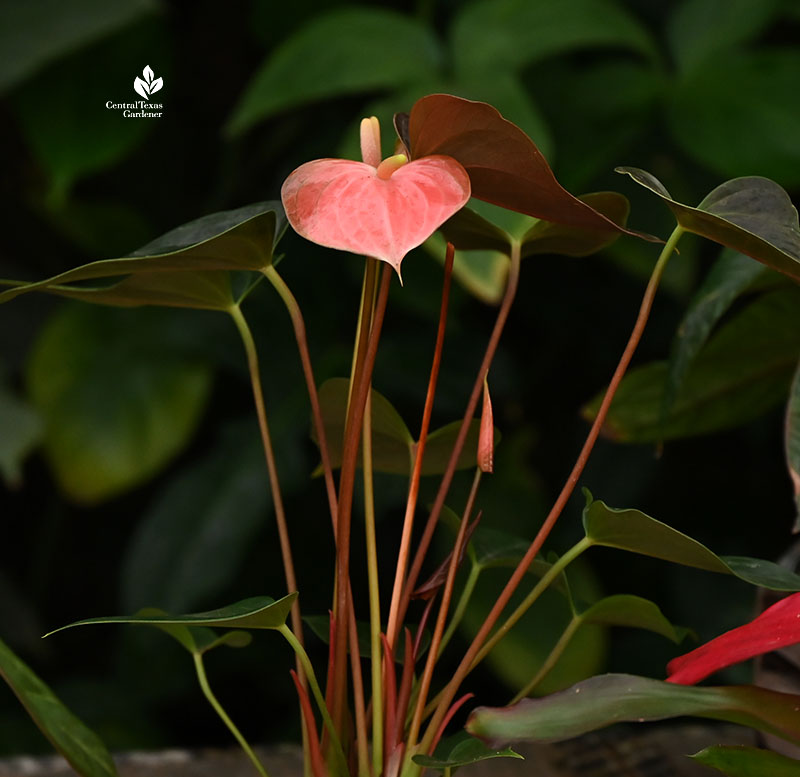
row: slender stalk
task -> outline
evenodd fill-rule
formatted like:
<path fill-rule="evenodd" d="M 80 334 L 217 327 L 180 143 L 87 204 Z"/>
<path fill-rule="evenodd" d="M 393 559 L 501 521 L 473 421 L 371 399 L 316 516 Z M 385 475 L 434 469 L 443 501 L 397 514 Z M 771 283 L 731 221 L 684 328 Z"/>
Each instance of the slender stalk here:
<path fill-rule="evenodd" d="M 391 269 L 387 267 L 383 271 L 371 329 L 369 335 L 363 366 L 358 375 L 346 426 L 347 430 L 340 476 L 337 523 L 338 527 L 336 565 L 336 599 L 335 614 L 338 622 L 346 623 L 348 618 L 349 596 L 350 532 L 357 460 L 365 407 L 368 394 L 392 278 Z M 334 651 L 333 718 L 337 732 L 342 730 L 346 687 L 346 643 L 347 629 L 337 629 Z"/>
<path fill-rule="evenodd" d="M 511 246 L 509 271 L 506 288 L 494 326 L 467 405 L 460 429 L 416 553 L 415 558 L 404 587 L 398 612 L 397 620 L 402 622 L 408 607 L 410 596 L 415 587 L 437 523 L 455 473 L 456 466 L 464 446 L 471 422 L 482 394 L 484 381 L 494 357 L 518 287 L 521 258 L 521 246 L 515 241 Z"/>
<path fill-rule="evenodd" d="M 313 667 L 303 646 L 289 627 L 284 624 L 276 629 L 283 635 L 294 651 L 307 676 L 308 683 L 321 714 L 324 725 L 327 730 L 333 744 L 334 750 L 342 775 L 348 775 L 347 764 L 342 745 L 325 702 L 323 695 L 315 675 Z"/>
<path fill-rule="evenodd" d="M 561 657 L 572 638 L 583 620 L 579 615 L 573 614 L 572 618 L 554 647 L 552 649 L 545 661 L 529 682 L 515 695 L 509 704 L 513 704 L 528 696 L 539 683 L 550 671 Z"/>
<path fill-rule="evenodd" d="M 287 593 L 298 591 L 295 573 L 287 522 L 285 514 L 274 452 L 271 441 L 264 402 L 256 347 L 250 328 L 238 304 L 229 311 L 237 327 L 246 351 L 253 394 L 267 467 L 279 538 L 287 588 Z M 300 614 L 299 604 L 296 599 L 291 611 L 292 627 L 302 643 L 302 620 Z M 298 675 L 302 684 L 304 676 L 302 667 L 298 665 Z"/>
<path fill-rule="evenodd" d="M 262 777 L 268 777 L 267 771 L 237 727 L 230 718 L 213 693 L 208 682 L 201 651 L 193 653 L 195 668 L 199 683 L 206 698 L 247 755 L 256 769 Z"/>
<path fill-rule="evenodd" d="M 441 655 L 450 641 L 462 619 L 481 573 L 481 567 L 473 563 L 470 571 L 445 633 L 439 647 L 439 655 Z"/>
<path fill-rule="evenodd" d="M 400 613 L 402 596 L 409 556 L 411 538 L 420 482 L 424 452 L 431 418 L 443 347 L 454 256 L 454 246 L 448 242 L 445 261 L 443 286 L 437 335 L 424 408 L 419 439 L 415 453 L 414 465 L 410 482 L 396 569 L 386 634 L 390 645 L 394 646 L 401 620 Z"/>
<path fill-rule="evenodd" d="M 370 764 L 367 737 L 366 714 L 364 696 L 363 678 L 361 668 L 361 659 L 358 641 L 357 626 L 353 610 L 351 593 L 351 607 L 348 627 L 349 631 L 349 649 L 353 682 L 355 725 L 359 777 L 370 777 Z"/>
<path fill-rule="evenodd" d="M 269 265 L 262 270 L 263 274 L 276 290 L 286 307 L 292 322 L 312 411 L 312 416 L 319 446 L 330 511 L 333 523 L 336 524 L 337 508 L 336 486 L 333 477 L 328 445 L 308 346 L 305 323 L 298 303 L 291 291 L 273 265 Z"/>
<path fill-rule="evenodd" d="M 461 683 L 468 673 L 482 646 L 563 510 L 578 481 L 601 430 L 615 393 L 628 367 L 645 328 L 657 289 L 667 263 L 684 231 L 679 225 L 667 241 L 657 261 L 647 286 L 634 327 L 579 456 L 563 488 L 545 521 L 509 580 L 442 694 L 422 743 L 423 749 L 429 746 Z"/>
<path fill-rule="evenodd" d="M 421 680 L 413 717 L 407 739 L 407 751 L 411 752 L 415 746 L 422 722 L 424 710 L 444 630 L 460 559 L 466 537 L 468 527 L 482 473 L 477 467 L 467 505 L 463 514 L 451 557 L 439 611 Z"/>
<path fill-rule="evenodd" d="M 363 452 L 362 467 L 363 471 L 366 541 L 369 597 L 372 698 L 372 759 L 374 775 L 379 775 L 383 761 L 383 700 L 380 595 L 377 555 L 372 455 L 371 401 L 368 394 L 365 410 L 362 448 Z"/>

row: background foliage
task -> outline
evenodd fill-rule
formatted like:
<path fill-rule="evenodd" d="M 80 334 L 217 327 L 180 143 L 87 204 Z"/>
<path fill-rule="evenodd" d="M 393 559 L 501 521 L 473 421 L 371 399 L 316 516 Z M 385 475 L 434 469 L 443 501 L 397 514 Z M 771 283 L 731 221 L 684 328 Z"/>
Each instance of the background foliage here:
<path fill-rule="evenodd" d="M 296 165 L 315 157 L 357 154 L 357 119 L 379 114 L 388 146 L 391 114 L 434 90 L 491 102 L 535 139 L 563 184 L 575 193 L 617 188 L 632 198 L 634 227 L 666 236 L 672 218 L 658 201 L 611 171 L 619 164 L 651 170 L 679 201 L 694 204 L 725 178 L 755 174 L 770 176 L 800 199 L 799 10 L 794 0 L 560 0 L 449 0 L 347 5 L 331 0 L 297 0 L 279 8 L 269 0 L 209 2 L 44 0 L 0 4 L 0 137 L 4 151 L 1 277 L 42 278 L 93 259 L 119 256 L 202 214 L 277 197 L 282 180 Z M 0 633 L 113 748 L 228 741 L 202 703 L 180 649 L 154 635 L 107 627 L 70 632 L 42 643 L 39 635 L 66 622 L 154 605 L 175 611 L 202 609 L 257 594 L 282 595 L 279 557 L 241 346 L 228 319 L 213 312 L 85 307 L 30 295 L 0 308 L 0 521 Z M 687 237 L 670 269 L 638 358 L 645 390 L 621 396 L 615 421 L 618 440 L 601 444 L 582 480 L 611 506 L 634 506 L 697 537 L 718 552 L 775 558 L 788 546 L 795 508 L 782 457 L 782 412 L 800 346 L 797 290 L 759 267 L 736 285 L 715 336 L 711 359 L 699 361 L 677 406 L 691 410 L 659 446 L 652 392 L 659 390 L 674 332 L 717 256 L 714 246 Z M 487 524 L 530 537 L 571 464 L 586 428 L 579 411 L 607 382 L 625 339 L 655 254 L 652 246 L 626 239 L 589 260 L 527 258 L 516 307 L 492 375 L 495 422 L 504 435 L 482 503 Z M 267 402 L 300 560 L 300 585 L 306 612 L 323 612 L 332 559 L 322 489 L 306 487 L 316 463 L 289 322 L 277 298 L 259 286 L 245 306 L 261 347 Z M 606 593 L 637 593 L 657 600 L 671 621 L 693 626 L 705 639 L 748 618 L 751 602 L 742 584 L 627 558 L 623 579 L 614 551 L 599 551 L 573 585 L 587 598 Z M 283 272 L 306 312 L 318 381 L 348 374 L 361 262 L 285 236 Z M 421 249 L 404 263 L 404 290 L 395 289 L 374 381 L 417 434 L 437 309 L 438 264 Z M 250 736 L 279 738 L 292 735 L 294 701 L 289 676 L 262 671 L 272 657 L 287 667 L 288 652 L 267 634 L 234 658 L 214 654 L 208 666 L 233 714 L 254 698 L 267 700 Z M 494 310 L 461 288 L 454 295 L 442 386 L 434 426 L 459 418 Z M 567 678 L 604 667 L 659 676 L 674 649 L 654 635 L 608 634 L 592 626 L 564 671 Z M 131 83 L 147 64 L 163 81 L 161 119 L 124 119 L 104 102 L 136 100 Z M 41 750 L 44 742 L 4 687 L 0 689 L 0 752 Z M 392 548 L 403 500 L 403 478 L 379 478 L 382 546 Z M 492 664 L 505 681 L 531 657 L 518 638 Z M 578 497 L 553 543 L 557 551 L 580 536 Z M 503 703 L 509 694 L 486 685 L 481 701 Z"/>

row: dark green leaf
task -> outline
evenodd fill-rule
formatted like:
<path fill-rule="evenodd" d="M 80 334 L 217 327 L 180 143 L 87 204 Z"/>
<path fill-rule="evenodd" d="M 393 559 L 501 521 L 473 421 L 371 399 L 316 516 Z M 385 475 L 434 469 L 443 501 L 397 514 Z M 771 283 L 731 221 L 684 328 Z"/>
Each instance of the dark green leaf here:
<path fill-rule="evenodd" d="M 800 79 L 800 52 L 787 46 L 783 48 L 773 46 L 766 50 L 749 52 L 736 48 L 720 53 L 685 75 L 676 85 L 669 106 L 669 125 L 678 144 L 702 166 L 713 170 L 723 177 L 731 178 L 756 172 L 779 181 L 793 191 L 800 182 L 800 151 L 795 140 L 800 134 L 800 118 L 792 96 Z M 729 18 L 736 12 L 726 7 L 724 17 Z"/>
<path fill-rule="evenodd" d="M 782 0 L 760 0 L 756 2 L 749 0 L 684 0 L 676 9 L 668 21 L 667 32 L 673 55 L 681 71 L 693 71 L 718 52 L 736 47 L 737 54 L 741 54 L 740 45 L 758 37 L 774 19 Z"/>
<path fill-rule="evenodd" d="M 586 535 L 593 544 L 615 548 L 653 557 L 674 563 L 719 573 L 733 575 L 751 584 L 774 590 L 789 591 L 800 591 L 800 576 L 773 562 L 753 558 L 726 556 L 719 557 L 699 542 L 636 509 L 612 509 L 600 500 L 592 501 L 591 495 L 584 491 L 587 496 L 587 503 L 583 513 L 583 522 Z"/>
<path fill-rule="evenodd" d="M 668 416 L 692 362 L 707 340 L 713 328 L 737 297 L 758 278 L 766 274 L 766 268 L 754 263 L 745 255 L 726 249 L 714 265 L 690 304 L 673 341 L 668 368 L 668 374 L 661 411 L 664 420 Z"/>
<path fill-rule="evenodd" d="M 629 174 L 636 182 L 658 195 L 672 211 L 681 227 L 754 258 L 797 281 L 800 280 L 800 229 L 797 212 L 788 195 L 777 183 L 766 178 L 754 176 L 733 179 L 717 187 L 695 208 L 681 204 L 672 199 L 665 187 L 654 176 L 638 168 L 620 167 L 616 171 Z"/>
<path fill-rule="evenodd" d="M 413 458 L 416 444 L 401 417 L 385 397 L 373 389 L 371 393 L 373 466 L 375 471 L 396 474 L 409 474 L 413 466 Z M 324 382 L 318 391 L 332 467 L 338 467 L 341 463 L 349 380 L 342 378 L 334 378 Z M 422 469 L 422 475 L 441 474 L 447 465 L 461 422 L 454 422 L 428 434 Z M 457 468 L 467 468 L 476 465 L 479 424 L 477 420 L 472 422 Z M 495 442 L 499 441 L 499 432 L 495 431 Z M 312 428 L 312 438 L 316 441 L 316 436 Z"/>
<path fill-rule="evenodd" d="M 47 174 L 50 184 L 48 203 L 57 209 L 62 206 L 72 185 L 85 176 L 108 168 L 126 156 L 150 134 L 164 118 L 128 118 L 119 110 L 106 108 L 106 103 L 131 103 L 141 98 L 133 89 L 134 77 L 141 75 L 144 65 L 150 65 L 159 77 L 164 76 L 170 84 L 167 58 L 168 44 L 163 20 L 153 17 L 62 60 L 52 63 L 15 93 L 10 103 L 33 153 Z M 148 40 L 147 61 L 142 61 L 143 55 L 140 40 Z"/>
<path fill-rule="evenodd" d="M 174 273 L 192 273 L 226 270 L 261 270 L 272 263 L 274 246 L 287 226 L 280 202 L 263 202 L 228 211 L 211 214 L 174 229 L 124 258 L 95 261 L 44 280 L 17 286 L 0 294 L 0 302 L 5 302 L 22 293 L 85 280 L 148 273 L 149 277 L 139 284 L 133 283 L 139 304 L 144 304 L 146 297 L 145 290 L 150 289 L 155 305 L 166 296 L 175 305 L 175 297 L 182 294 Z M 221 276 L 202 276 L 188 280 L 186 295 L 221 301 L 230 291 L 219 286 Z M 164 288 L 158 287 L 158 278 L 163 272 Z"/>
<path fill-rule="evenodd" d="M 606 0 L 567 0 L 558 4 L 528 2 L 524 0 L 481 0 L 467 5 L 455 20 L 452 36 L 456 70 L 460 73 L 483 73 L 516 69 L 549 56 L 578 49 L 604 47 L 627 48 L 650 57 L 655 57 L 655 47 L 647 31 L 617 4 Z"/>
<path fill-rule="evenodd" d="M 241 565 L 255 533 L 267 518 L 270 505 L 263 451 L 255 423 L 236 424 L 227 428 L 211 454 L 171 480 L 158 495 L 138 524 L 126 552 L 121 571 L 122 603 L 126 610 L 133 611 L 147 604 L 154 604 L 172 612 L 186 611 L 225 588 Z"/>
<path fill-rule="evenodd" d="M 481 740 L 468 736 L 462 732 L 441 742 L 433 756 L 419 755 L 413 756 L 412 760 L 418 765 L 427 768 L 442 770 L 457 768 L 493 758 L 509 757 L 519 759 L 524 758 L 509 748 L 501 749 L 489 749 Z"/>
<path fill-rule="evenodd" d="M 223 608 L 194 614 L 182 615 L 155 614 L 149 615 L 115 616 L 92 618 L 74 622 L 50 632 L 46 636 L 77 626 L 99 624 L 127 624 L 160 626 L 164 625 L 203 626 L 214 628 L 261 629 L 279 629 L 284 625 L 297 595 L 296 591 L 276 601 L 268 596 L 251 597 Z"/>
<path fill-rule="evenodd" d="M 684 628 L 675 627 L 666 619 L 657 605 L 650 601 L 637 596 L 622 594 L 605 597 L 579 613 L 581 620 L 585 623 L 628 627 L 648 630 L 663 635 L 677 644 L 690 632 Z"/>
<path fill-rule="evenodd" d="M 466 725 L 469 732 L 491 742 L 506 743 L 521 741 L 549 742 L 567 739 L 619 722 L 641 722 L 688 715 L 717 719 L 746 725 L 800 744 L 800 718 L 797 714 L 800 697 L 750 686 L 716 687 L 700 687 L 686 686 L 623 674 L 608 674 L 593 677 L 566 690 L 540 699 L 526 699 L 509 708 L 476 708 Z"/>
<path fill-rule="evenodd" d="M 794 531 L 800 530 L 800 366 L 798 366 L 791 387 L 787 411 L 785 433 L 785 443 L 786 459 L 790 477 L 792 482 L 797 510 L 797 520 Z"/>
<path fill-rule="evenodd" d="M 43 425 L 40 417 L 30 405 L 14 395 L 0 384 L 0 428 L 3 432 L 0 436 L 0 473 L 7 486 L 14 488 L 21 484 L 21 465 L 25 458 L 41 441 L 43 434 Z"/>
<path fill-rule="evenodd" d="M 122 0 L 112 3 L 101 0 L 74 0 L 68 4 L 58 0 L 37 0 L 37 3 L 17 2 L 0 4 L 0 91 L 4 91 L 33 73 L 48 62 L 102 37 L 157 9 L 157 0 Z"/>
<path fill-rule="evenodd" d="M 156 623 L 151 625 L 168 634 L 183 646 L 186 650 L 194 655 L 201 655 L 221 645 L 227 645 L 231 647 L 247 647 L 252 641 L 252 637 L 249 632 L 241 630 L 233 630 L 219 634 L 212 629 L 204 626 L 189 626 L 172 623 Z M 136 615 L 141 617 L 158 616 L 168 616 L 165 611 L 155 608 L 147 608 L 139 611 Z"/>
<path fill-rule="evenodd" d="M 44 449 L 60 485 L 73 500 L 88 503 L 97 502 L 134 486 L 151 476 L 183 448 L 196 428 L 210 389 L 210 368 L 171 349 L 163 341 L 168 321 L 165 314 L 156 311 L 133 313 L 89 306 L 67 305 L 48 321 L 30 355 L 26 377 L 31 401 L 45 423 Z"/>
<path fill-rule="evenodd" d="M 720 328 L 694 360 L 668 415 L 662 419 L 665 387 L 668 379 L 667 362 L 657 362 L 631 370 L 622 381 L 604 425 L 603 434 L 619 442 L 652 442 L 708 433 L 748 422 L 785 400 L 800 349 L 800 291 L 791 285 L 783 289 L 762 295 Z M 585 419 L 593 419 L 603 398 L 600 392 L 582 410 Z"/>
<path fill-rule="evenodd" d="M 446 241 L 453 243 L 456 249 L 460 251 L 485 250 L 493 250 L 508 254 L 510 250 L 512 239 L 507 233 L 468 207 L 464 207 L 442 225 L 440 229 Z"/>
<path fill-rule="evenodd" d="M 800 777 L 800 762 L 776 752 L 743 746 L 711 746 L 691 756 L 695 761 L 715 769 L 731 777 Z"/>
<path fill-rule="evenodd" d="M 0 639 L 0 673 L 41 731 L 77 772 L 84 777 L 116 777 L 117 772 L 110 755 L 101 740 L 70 712 L 44 683 Z"/>
<path fill-rule="evenodd" d="M 340 95 L 394 88 L 430 77 L 438 70 L 441 54 L 437 40 L 426 26 L 408 16 L 389 10 L 363 7 L 336 10 L 315 18 L 276 49 L 256 73 L 240 99 L 228 124 L 228 132 L 235 134 L 243 132 L 259 121 L 279 111 L 316 100 L 327 99 Z"/>

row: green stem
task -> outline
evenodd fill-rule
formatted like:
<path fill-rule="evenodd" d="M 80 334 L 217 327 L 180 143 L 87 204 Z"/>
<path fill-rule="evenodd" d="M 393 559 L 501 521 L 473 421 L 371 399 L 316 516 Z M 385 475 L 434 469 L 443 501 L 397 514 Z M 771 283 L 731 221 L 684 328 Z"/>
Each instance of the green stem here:
<path fill-rule="evenodd" d="M 195 652 L 193 655 L 195 668 L 201 688 L 206 698 L 221 719 L 234 736 L 257 770 L 262 777 L 268 777 L 267 771 L 239 730 L 227 714 L 213 693 L 208 682 L 204 666 L 201 652 Z"/>
<path fill-rule="evenodd" d="M 305 323 L 298 303 L 291 291 L 273 265 L 269 265 L 262 270 L 263 274 L 276 290 L 286 307 L 292 322 L 312 411 L 312 416 L 317 436 L 332 521 L 335 527 L 337 519 L 337 505 L 336 488 L 333 477 L 324 424 L 308 347 Z"/>
<path fill-rule="evenodd" d="M 458 627 L 462 619 L 475 588 L 481 573 L 481 567 L 477 564 L 473 564 L 470 571 L 450 621 L 439 648 L 439 655 L 441 655 Z"/>
<path fill-rule="evenodd" d="M 628 367 L 644 331 L 658 286 L 667 263 L 684 231 L 679 225 L 667 241 L 655 265 L 643 297 L 638 316 L 630 336 L 580 454 L 562 490 L 542 526 L 504 588 L 442 694 L 423 740 L 423 748 L 429 747 L 459 687 L 470 670 L 484 643 L 562 512 L 582 473 L 597 439 L 616 391 Z"/>
<path fill-rule="evenodd" d="M 509 704 L 513 704 L 530 695 L 533 690 L 555 665 L 562 655 L 577 630 L 583 621 L 582 617 L 574 613 L 572 618 L 554 647 L 552 649 L 545 661 L 533 677 L 519 693 L 513 698 Z"/>
<path fill-rule="evenodd" d="M 371 402 L 368 395 L 365 411 L 362 448 L 363 452 L 363 469 L 366 543 L 369 595 L 372 696 L 372 758 L 374 775 L 380 774 L 383 761 L 383 703 L 380 597 L 377 552 L 372 457 Z"/>
<path fill-rule="evenodd" d="M 307 677 L 308 683 L 319 709 L 325 726 L 331 738 L 342 775 L 348 775 L 347 763 L 341 743 L 326 705 L 325 700 L 315 675 L 313 667 L 307 654 L 302 645 L 288 626 L 284 624 L 277 629 L 289 643 L 296 655 L 298 660 L 304 669 Z"/>
<path fill-rule="evenodd" d="M 260 374 L 258 356 L 252 333 L 239 305 L 234 305 L 229 311 L 237 327 L 246 351 L 250 377 L 267 467 L 279 538 L 287 588 L 287 593 L 298 591 L 286 517 L 282 498 L 274 451 L 271 441 L 264 402 Z M 298 635 L 302 635 L 302 623 L 299 606 L 297 599 L 292 608 L 292 627 Z M 301 669 L 298 674 L 302 682 L 303 674 Z"/>

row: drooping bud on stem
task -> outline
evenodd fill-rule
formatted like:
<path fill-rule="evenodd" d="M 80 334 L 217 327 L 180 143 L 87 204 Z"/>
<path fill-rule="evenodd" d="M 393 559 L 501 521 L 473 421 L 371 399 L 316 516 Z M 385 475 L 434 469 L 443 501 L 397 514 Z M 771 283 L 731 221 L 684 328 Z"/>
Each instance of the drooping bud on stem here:
<path fill-rule="evenodd" d="M 484 378 L 482 414 L 480 424 L 478 450 L 477 460 L 478 466 L 483 473 L 493 473 L 493 467 L 494 432 L 493 415 L 490 395 L 488 385 L 488 380 Z"/>
<path fill-rule="evenodd" d="M 381 148 L 381 141 L 379 119 L 372 115 L 371 117 L 362 119 L 360 127 L 360 139 L 362 159 L 365 163 L 377 168 L 381 162 L 382 155 Z"/>

